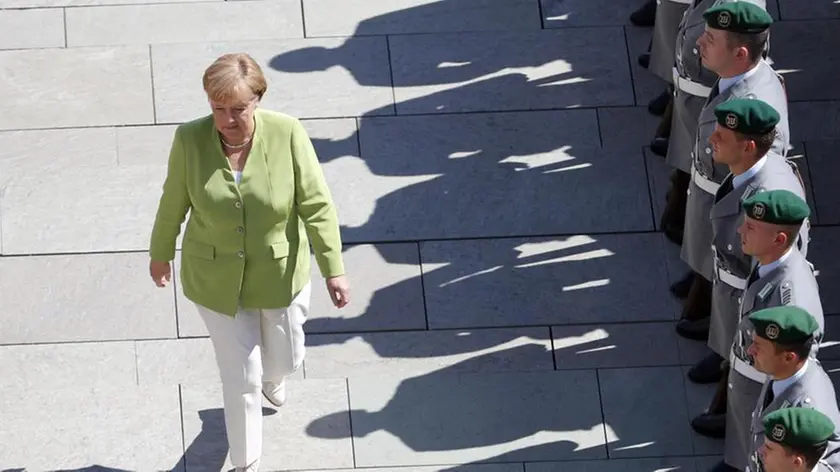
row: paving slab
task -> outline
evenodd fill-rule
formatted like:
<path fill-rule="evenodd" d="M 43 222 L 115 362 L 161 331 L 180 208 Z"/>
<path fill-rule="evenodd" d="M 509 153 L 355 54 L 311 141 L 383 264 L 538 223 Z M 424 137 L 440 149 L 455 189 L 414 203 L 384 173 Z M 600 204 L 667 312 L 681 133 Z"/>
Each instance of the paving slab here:
<path fill-rule="evenodd" d="M 506 462 L 607 458 L 595 371 L 575 371 L 535 373 L 455 374 L 442 371 L 408 379 L 380 376 L 373 378 L 350 378 L 349 385 L 356 467 L 424 465 L 489 461 L 497 462 L 501 454 Z M 330 421 L 331 416 L 318 421 Z"/>
<path fill-rule="evenodd" d="M 530 32 L 485 32 L 395 36 L 389 39 L 397 114 L 444 113 L 533 109 L 547 109 L 634 105 L 626 54 L 623 47 L 624 37 L 621 27 L 611 28 L 585 28 Z"/>
<path fill-rule="evenodd" d="M 840 265 L 837 258 L 837 249 L 840 245 L 840 227 L 818 227 L 812 229 L 808 252 L 808 258 L 818 272 L 817 279 L 820 289 L 820 295 L 824 313 L 829 314 L 840 314 L 840 294 L 836 289 L 840 284 Z"/>
<path fill-rule="evenodd" d="M 840 74 L 840 66 L 837 65 L 840 60 L 840 54 L 833 48 L 814 48 L 810 45 L 837 44 L 840 40 L 840 19 L 830 19 L 826 20 L 790 21 L 780 22 L 772 28 L 771 53 L 774 62 L 774 67 L 785 79 L 787 96 L 790 101 L 823 100 L 840 100 L 840 93 L 833 78 Z M 823 0 L 816 0 L 808 3 L 821 3 Z"/>
<path fill-rule="evenodd" d="M 685 424 L 688 426 L 695 455 L 723 455 L 724 441 L 721 439 L 714 439 L 703 436 L 695 432 L 690 426 L 691 419 L 705 412 L 709 406 L 714 396 L 717 384 L 696 384 L 690 381 L 687 376 L 690 366 L 683 366 L 682 372 L 688 411 L 688 419 Z M 708 470 L 708 468 L 700 469 L 701 472 Z M 715 459 L 712 464 L 717 461 Z"/>
<path fill-rule="evenodd" d="M 303 37 L 303 24 L 298 0 L 255 0 L 247 2 L 219 2 L 105 6 L 71 8 L 66 11 L 67 47 L 159 44 L 166 43 L 280 39 Z M 224 26 L 219 25 L 219 18 L 224 18 Z"/>
<path fill-rule="evenodd" d="M 696 469 L 695 459 L 691 458 L 646 458 L 642 459 L 619 459 L 584 461 L 525 463 L 525 472 L 564 472 L 568 471 L 585 472 L 701 472 Z"/>
<path fill-rule="evenodd" d="M 817 223 L 825 225 L 840 225 L 840 194 L 832 177 L 840 175 L 840 163 L 837 159 L 837 151 L 840 147 L 840 140 L 814 140 L 806 143 L 806 152 L 810 166 L 810 187 L 814 196 L 816 211 L 819 217 Z"/>
<path fill-rule="evenodd" d="M 357 226 L 343 228 L 342 236 L 346 242 L 552 234 L 582 232 L 644 231 L 652 229 L 646 179 L 640 153 L 600 148 L 595 114 L 591 111 L 576 110 L 362 119 L 360 129 L 362 162 L 345 160 L 342 185 L 335 185 L 335 199 L 344 203 L 346 220 Z M 429 211 L 433 208 L 444 208 L 448 211 Z M 370 215 L 370 202 L 376 202 Z"/>
<path fill-rule="evenodd" d="M 344 252 L 345 266 L 351 289 L 351 303 L 340 310 L 333 307 L 314 259 L 312 259 L 312 298 L 309 318 L 305 326 L 306 333 L 373 331 L 403 329 L 426 329 L 426 323 L 421 274 L 417 245 L 413 243 L 386 245 L 363 245 L 346 247 Z M 192 302 L 185 298 L 179 285 L 177 289 L 180 336 L 206 336 L 206 329 Z"/>
<path fill-rule="evenodd" d="M 54 256 L 8 257 L 0 258 L 0 291 L 3 295 L 4 327 L 0 332 L 0 344 L 47 343 L 53 342 L 121 340 L 175 337 L 174 297 L 171 288 L 158 289 L 148 277 L 148 257 L 141 253 L 128 254 L 101 254 Z"/>
<path fill-rule="evenodd" d="M 149 53 L 148 46 L 54 49 L 0 51 L 0 62 L 4 70 L 0 77 L 0 100 L 6 112 L 0 117 L 0 129 L 23 129 L 144 124 L 154 121 Z"/>
<path fill-rule="evenodd" d="M 602 146 L 606 148 L 617 148 L 625 151 L 639 149 L 649 145 L 654 136 L 657 127 L 661 119 L 647 111 L 647 103 L 643 106 L 631 107 L 606 107 L 597 109 L 597 113 Z"/>
<path fill-rule="evenodd" d="M 803 2 L 798 0 L 778 0 L 779 2 L 781 16 L 783 20 L 821 19 L 832 18 L 840 18 L 840 7 L 835 0 L 812 0 L 807 2 Z"/>
<path fill-rule="evenodd" d="M 673 302 L 662 294 L 668 287 L 668 278 L 661 234 L 628 234 L 595 236 L 581 235 L 552 238 L 528 238 L 427 242 L 420 243 L 429 326 L 434 329 L 439 328 L 609 323 L 636 321 L 666 321 L 674 319 Z"/>
<path fill-rule="evenodd" d="M 664 158 L 653 153 L 649 147 L 645 146 L 643 151 L 645 158 L 645 162 L 652 204 L 652 218 L 657 231 L 662 231 L 662 216 L 667 204 L 667 196 L 671 186 L 671 176 L 674 170 L 671 166 L 668 165 Z"/>
<path fill-rule="evenodd" d="M 0 49 L 56 48 L 65 47 L 65 29 L 63 12 L 59 9 L 31 9 L 27 10 L 0 10 Z"/>
<path fill-rule="evenodd" d="M 591 26 L 630 25 L 629 16 L 640 6 L 633 2 L 615 2 L 611 0 L 540 0 L 541 8 L 543 15 L 543 21 L 546 28 L 579 27 Z"/>
<path fill-rule="evenodd" d="M 134 341 L 120 342 L 72 343 L 0 346 L 0 361 L 4 374 L 0 378 L 0 389 L 14 389 L 23 390 L 73 387 L 104 386 L 137 386 L 137 374 Z"/>
<path fill-rule="evenodd" d="M 157 166 L 163 168 L 167 168 L 170 151 L 177 125 L 159 125 L 157 126 L 136 126 L 116 128 L 116 148 L 118 166 Z"/>
<path fill-rule="evenodd" d="M 555 326 L 551 329 L 557 369 L 622 368 L 677 365 L 679 361 L 678 337 L 674 331 L 672 322 L 665 323 L 625 323 L 569 326 Z"/>
<path fill-rule="evenodd" d="M 797 140 L 807 142 L 814 140 L 821 140 L 840 139 L 840 101 L 808 101 L 804 102 L 789 102 L 790 123 L 792 136 Z"/>
<path fill-rule="evenodd" d="M 554 369 L 551 338 L 548 328 L 527 328 L 427 331 L 392 333 L 369 333 L 310 336 L 307 343 L 306 378 L 374 376 L 378 374 L 390 376 L 417 376 L 445 368 L 449 371 L 466 372 L 549 371 Z"/>
<path fill-rule="evenodd" d="M 97 5 L 141 4 L 178 3 L 193 2 L 216 1 L 220 2 L 225 0 L 3 0 L 0 9 L 34 8 L 37 7 L 77 7 Z"/>
<path fill-rule="evenodd" d="M 690 437 L 691 429 L 689 424 L 681 369 L 677 367 L 654 367 L 650 368 L 607 369 L 598 370 L 598 374 L 604 417 L 607 427 L 607 438 L 610 458 L 687 456 L 693 454 Z"/>
<path fill-rule="evenodd" d="M 455 32 L 491 30 L 537 30 L 541 28 L 539 6 L 530 0 L 472 0 L 453 2 L 449 1 L 421 0 L 303 0 L 307 37 L 332 36 L 349 36 Z"/>
<path fill-rule="evenodd" d="M 82 469 L 92 467 L 96 470 L 182 470 L 179 465 L 183 451 L 178 386 L 143 387 L 121 385 L 109 387 L 81 387 L 30 389 L 4 389 L 0 397 L 0 442 L 4 469 L 46 470 Z"/>
<path fill-rule="evenodd" d="M 111 167 L 117 164 L 116 148 L 112 143 L 116 143 L 116 131 L 112 128 L 70 128 L 64 129 L 8 131 L 0 132 L 0 139 L 4 144 L 0 150 L 0 165 L 4 171 L 0 175 L 0 189 L 17 175 L 24 175 L 36 172 L 53 173 L 68 167 L 85 167 L 89 170 L 98 167 Z M 84 160 L 78 157 L 84 155 Z"/>
<path fill-rule="evenodd" d="M 348 413 L 347 385 L 343 379 L 326 380 L 289 381 L 287 385 L 288 402 L 280 409 L 275 409 L 265 401 L 263 411 L 263 454 L 260 466 L 266 470 L 322 469 L 353 468 L 353 448 L 350 437 L 350 419 Z M 186 468 L 187 472 L 230 470 L 232 466 L 229 461 L 227 441 L 224 425 L 221 388 L 217 385 L 201 383 L 182 387 L 183 419 Z M 311 431 L 315 422 L 319 422 L 315 432 Z"/>
<path fill-rule="evenodd" d="M 647 107 L 650 101 L 657 97 L 666 90 L 667 83 L 644 68 L 638 62 L 638 56 L 648 51 L 652 31 L 648 28 L 624 27 L 626 38 L 626 51 L 628 55 L 629 65 L 632 75 L 632 84 L 635 94 L 635 105 L 645 107 Z"/>
<path fill-rule="evenodd" d="M 86 166 L 65 166 L 53 172 L 19 172 L 5 186 L 2 204 L 2 217 L 3 245 L 5 254 L 33 254 L 108 251 L 144 251 L 148 249 L 149 239 L 165 177 L 165 168 L 160 166 L 104 167 L 93 170 Z"/>
<path fill-rule="evenodd" d="M 394 114 L 387 46 L 387 39 L 383 37 L 338 39 L 309 39 L 152 45 L 152 53 L 157 119 L 159 123 L 175 123 L 191 120 L 209 113 L 206 96 L 201 86 L 201 78 L 206 68 L 218 57 L 227 53 L 246 51 L 259 63 L 268 80 L 268 91 L 262 102 L 262 106 L 301 118 L 361 116 L 367 114 L 389 115 Z"/>

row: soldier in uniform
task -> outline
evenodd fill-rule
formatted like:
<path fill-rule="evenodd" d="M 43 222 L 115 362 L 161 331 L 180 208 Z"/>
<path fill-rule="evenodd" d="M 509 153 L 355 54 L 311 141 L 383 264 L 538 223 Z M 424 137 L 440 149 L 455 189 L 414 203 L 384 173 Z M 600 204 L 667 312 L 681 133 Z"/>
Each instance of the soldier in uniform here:
<path fill-rule="evenodd" d="M 824 459 L 827 454 L 834 454 L 827 451 L 831 439 L 836 436 L 836 422 L 813 408 L 792 407 L 775 411 L 767 416 L 763 422 L 764 441 L 761 450 L 764 472 L 837 472 L 836 466 L 832 467 Z"/>
<path fill-rule="evenodd" d="M 774 108 L 762 100 L 736 98 L 722 103 L 714 109 L 718 124 L 709 139 L 712 146 L 714 162 L 727 166 L 730 172 L 717 190 L 711 212 L 713 236 L 714 265 L 712 303 L 708 344 L 712 352 L 689 371 L 689 379 L 697 383 L 713 383 L 726 376 L 721 367 L 723 360 L 728 357 L 737 328 L 740 299 L 752 267 L 751 257 L 742 253 L 737 229 L 743 218 L 741 202 L 757 192 L 776 189 L 786 189 L 805 199 L 804 189 L 797 174 L 785 158 L 770 150 L 775 138 L 775 127 L 781 118 Z M 809 225 L 803 223 L 799 241 L 807 241 Z"/>
<path fill-rule="evenodd" d="M 719 77 L 699 115 L 693 149 L 689 156 L 692 162 L 690 183 L 686 201 L 685 225 L 681 257 L 695 273 L 694 284 L 709 302 L 711 298 L 711 283 L 714 267 L 710 213 L 718 187 L 729 171 L 724 164 L 714 164 L 709 138 L 716 125 L 714 110 L 717 105 L 733 98 L 751 98 L 763 100 L 773 107 L 780 116 L 771 150 L 785 158 L 789 147 L 789 133 L 787 101 L 781 78 L 763 59 L 772 18 L 766 10 L 750 2 L 742 1 L 722 4 L 708 10 L 703 14 L 707 25 L 706 32 L 697 40 L 705 68 L 716 73 Z M 691 339 L 702 339 L 708 336 L 709 320 L 684 317 L 677 326 L 678 333 Z M 692 311 L 689 306 L 684 308 L 684 313 Z"/>
<path fill-rule="evenodd" d="M 815 409 L 828 417 L 836 425 L 840 425 L 840 418 L 834 386 L 828 375 L 812 354 L 821 341 L 821 332 L 819 324 L 808 312 L 797 307 L 788 305 L 755 312 L 749 316 L 747 323 L 752 326 L 752 342 L 747 351 L 756 370 L 768 375 L 768 380 L 764 384 L 753 414 L 752 425 L 752 440 L 750 444 L 748 472 L 759 472 L 763 470 L 759 451 L 764 441 L 764 431 L 763 422 L 769 414 L 782 408 L 803 407 Z M 840 470 L 840 437 L 836 434 L 828 441 L 826 455 L 819 455 L 824 466 Z"/>
<path fill-rule="evenodd" d="M 817 284 L 811 265 L 795 246 L 801 227 L 810 215 L 810 208 L 801 197 L 787 190 L 769 190 L 754 194 L 742 203 L 745 213 L 744 221 L 738 229 L 743 253 L 754 257 L 757 263 L 751 272 L 741 300 L 737 332 L 730 352 L 728 376 L 722 379 L 718 392 L 708 412 L 693 419 L 692 426 L 698 433 L 713 437 L 725 437 L 724 461 L 718 471 L 736 470 L 743 471 L 747 465 L 752 414 L 767 376 L 753 367 L 747 350 L 751 341 L 752 325 L 741 322 L 752 313 L 762 309 L 788 305 L 800 307 L 810 313 L 818 323 L 820 340 L 823 332 L 824 318 Z M 721 403 L 725 403 L 725 413 L 716 410 Z M 818 345 L 814 343 L 812 356 L 816 356 Z"/>

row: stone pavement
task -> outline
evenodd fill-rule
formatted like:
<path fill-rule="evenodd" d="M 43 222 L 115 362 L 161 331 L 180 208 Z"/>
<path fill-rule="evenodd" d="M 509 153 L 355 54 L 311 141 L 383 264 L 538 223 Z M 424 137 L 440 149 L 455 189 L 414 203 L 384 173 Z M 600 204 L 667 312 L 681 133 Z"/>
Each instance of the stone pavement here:
<path fill-rule="evenodd" d="M 643 0 L 347 0 L 269 0 L 227 1 L 143 0 L 0 0 L 0 437 L 0 470 L 159 470 L 216 471 L 228 467 L 218 378 L 205 328 L 178 288 L 156 289 L 148 277 L 146 249 L 174 125 L 208 113 L 200 83 L 202 70 L 221 53 L 245 50 L 259 60 L 271 80 L 264 106 L 305 118 L 339 208 L 354 299 L 346 310 L 332 310 L 317 274 L 305 367 L 290 385 L 290 402 L 280 410 L 266 409 L 264 469 L 353 469 L 486 472 L 603 472 L 702 471 L 717 458 L 722 444 L 693 435 L 688 420 L 703 409 L 712 390 L 687 383 L 684 373 L 704 352 L 700 344 L 679 340 L 672 328 L 680 308 L 666 288 L 684 272 L 676 250 L 655 230 L 667 183 L 664 163 L 645 149 L 657 122 L 644 107 L 664 86 L 635 63 L 651 32 L 628 25 L 627 17 Z M 835 186 L 840 140 L 840 49 L 840 6 L 834 0 L 769 0 L 774 15 L 782 21 L 773 27 L 772 57 L 787 79 L 796 148 L 804 157 L 816 219 L 810 258 L 818 266 L 827 314 L 840 314 L 840 262 L 833 260 L 840 246 L 840 194 Z M 826 347 L 821 357 L 837 368 L 840 353 Z M 829 340 L 840 340 L 840 324 L 829 318 Z"/>

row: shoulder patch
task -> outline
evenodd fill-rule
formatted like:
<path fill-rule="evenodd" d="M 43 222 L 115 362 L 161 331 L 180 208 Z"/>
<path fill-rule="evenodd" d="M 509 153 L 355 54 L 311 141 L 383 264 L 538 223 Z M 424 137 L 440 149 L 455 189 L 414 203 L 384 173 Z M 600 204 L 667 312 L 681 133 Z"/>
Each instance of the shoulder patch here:
<path fill-rule="evenodd" d="M 785 400 L 782 404 L 779 409 L 782 409 L 787 408 L 792 406 L 791 402 L 787 400 Z"/>
<path fill-rule="evenodd" d="M 789 281 L 787 281 L 782 284 L 780 288 L 781 296 L 781 303 L 784 305 L 792 305 L 793 303 L 792 283 Z"/>
<path fill-rule="evenodd" d="M 758 298 L 762 301 L 765 301 L 768 296 L 769 296 L 773 289 L 773 285 L 771 283 L 767 283 L 761 290 L 758 294 Z"/>
<path fill-rule="evenodd" d="M 750 182 L 742 195 L 741 200 L 742 202 L 747 199 L 756 194 L 767 190 L 758 184 L 754 182 Z"/>

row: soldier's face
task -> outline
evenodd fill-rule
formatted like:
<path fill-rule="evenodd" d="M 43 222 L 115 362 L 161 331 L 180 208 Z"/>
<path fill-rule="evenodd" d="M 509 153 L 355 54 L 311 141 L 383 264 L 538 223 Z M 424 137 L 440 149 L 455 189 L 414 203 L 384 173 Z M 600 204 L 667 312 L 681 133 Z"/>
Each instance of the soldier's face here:
<path fill-rule="evenodd" d="M 777 367 L 779 359 L 776 353 L 774 345 L 769 341 L 753 333 L 751 345 L 747 348 L 747 353 L 753 360 L 754 367 L 761 372 L 772 375 L 775 371 Z"/>
<path fill-rule="evenodd" d="M 765 438 L 764 444 L 760 447 L 759 451 L 763 464 L 765 472 L 777 472 L 804 471 L 804 462 L 801 456 L 791 453 L 779 444 Z"/>
<path fill-rule="evenodd" d="M 745 217 L 743 223 L 739 226 L 738 230 L 741 240 L 742 252 L 746 255 L 757 257 L 767 254 L 772 251 L 774 247 L 778 245 L 777 240 L 778 232 L 775 226 L 764 222 L 747 217 Z"/>
<path fill-rule="evenodd" d="M 717 162 L 728 165 L 736 162 L 740 154 L 741 143 L 734 132 L 721 126 L 717 123 L 715 129 L 709 139 L 713 152 L 713 159 Z"/>
<path fill-rule="evenodd" d="M 704 32 L 697 40 L 703 66 L 713 72 L 718 73 L 726 69 L 730 61 L 730 57 L 734 53 L 729 50 L 725 31 L 707 27 Z"/>

